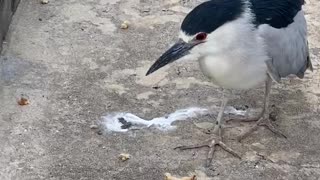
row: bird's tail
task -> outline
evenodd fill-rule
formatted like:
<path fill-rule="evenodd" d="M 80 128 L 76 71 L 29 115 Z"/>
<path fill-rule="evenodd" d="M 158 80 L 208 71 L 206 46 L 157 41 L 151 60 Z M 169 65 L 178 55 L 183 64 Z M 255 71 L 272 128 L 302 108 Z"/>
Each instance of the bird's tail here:
<path fill-rule="evenodd" d="M 310 59 L 310 56 L 308 56 L 307 61 L 307 69 L 308 69 L 313 72 L 313 66 Z"/>
<path fill-rule="evenodd" d="M 309 47 L 309 43 L 307 40 L 307 49 L 308 47 L 307 51 L 308 49 L 307 55 L 307 59 L 306 68 L 311 70 L 313 73 L 313 66 L 311 62 L 310 55 Z"/>

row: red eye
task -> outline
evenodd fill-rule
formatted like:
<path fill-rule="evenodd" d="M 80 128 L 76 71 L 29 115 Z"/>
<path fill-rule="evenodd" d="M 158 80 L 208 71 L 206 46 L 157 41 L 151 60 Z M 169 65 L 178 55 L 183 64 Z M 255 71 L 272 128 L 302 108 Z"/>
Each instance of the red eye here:
<path fill-rule="evenodd" d="M 207 33 L 201 32 L 202 33 L 198 33 L 196 36 L 196 40 L 202 41 L 206 39 L 207 37 Z"/>

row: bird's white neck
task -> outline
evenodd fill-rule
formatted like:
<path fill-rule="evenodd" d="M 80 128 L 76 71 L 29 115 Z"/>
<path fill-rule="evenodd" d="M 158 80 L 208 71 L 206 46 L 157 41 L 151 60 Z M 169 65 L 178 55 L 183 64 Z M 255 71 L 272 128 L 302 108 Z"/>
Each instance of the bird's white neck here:
<path fill-rule="evenodd" d="M 230 23 L 225 24 L 219 28 L 213 33 L 209 34 L 206 42 L 195 47 L 191 52 L 193 54 L 197 54 L 199 58 L 201 70 L 207 76 L 216 84 L 227 88 L 238 89 L 247 89 L 258 85 L 264 82 L 266 77 L 267 69 L 265 62 L 268 58 L 265 48 L 263 40 L 259 35 L 253 25 L 248 14 L 247 14 Z"/>

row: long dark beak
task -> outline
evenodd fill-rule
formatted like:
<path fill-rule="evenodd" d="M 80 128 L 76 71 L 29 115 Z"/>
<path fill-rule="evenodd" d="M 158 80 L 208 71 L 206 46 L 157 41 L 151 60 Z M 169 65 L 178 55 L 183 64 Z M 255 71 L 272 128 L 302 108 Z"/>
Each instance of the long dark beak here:
<path fill-rule="evenodd" d="M 188 54 L 190 49 L 191 49 L 197 44 L 191 43 L 187 43 L 180 39 L 177 43 L 176 43 L 159 58 L 150 68 L 146 74 L 146 76 L 147 76 L 152 73 L 168 64 L 173 62 Z"/>

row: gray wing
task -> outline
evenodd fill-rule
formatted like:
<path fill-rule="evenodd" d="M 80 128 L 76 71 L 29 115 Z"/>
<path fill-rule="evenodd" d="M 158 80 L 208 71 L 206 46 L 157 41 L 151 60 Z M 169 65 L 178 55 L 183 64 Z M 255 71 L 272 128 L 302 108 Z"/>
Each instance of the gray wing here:
<path fill-rule="evenodd" d="M 311 69 L 309 70 L 313 71 L 313 67 L 310 59 L 309 49 L 308 42 L 307 40 L 307 57 L 306 62 L 299 72 L 297 73 L 299 74 L 295 74 L 300 78 L 303 78 L 304 76 L 305 71 L 308 69 Z"/>
<path fill-rule="evenodd" d="M 303 11 L 301 9 L 296 15 L 293 22 L 284 28 L 275 28 L 267 24 L 260 25 L 258 28 L 260 36 L 264 39 L 270 60 L 267 64 L 269 68 L 269 73 L 271 72 L 274 79 L 280 79 L 281 77 L 285 77 L 291 74 L 296 74 L 299 78 L 303 78 L 305 72 L 308 67 L 312 70 L 312 65 L 310 59 L 307 38 L 307 26 Z"/>

